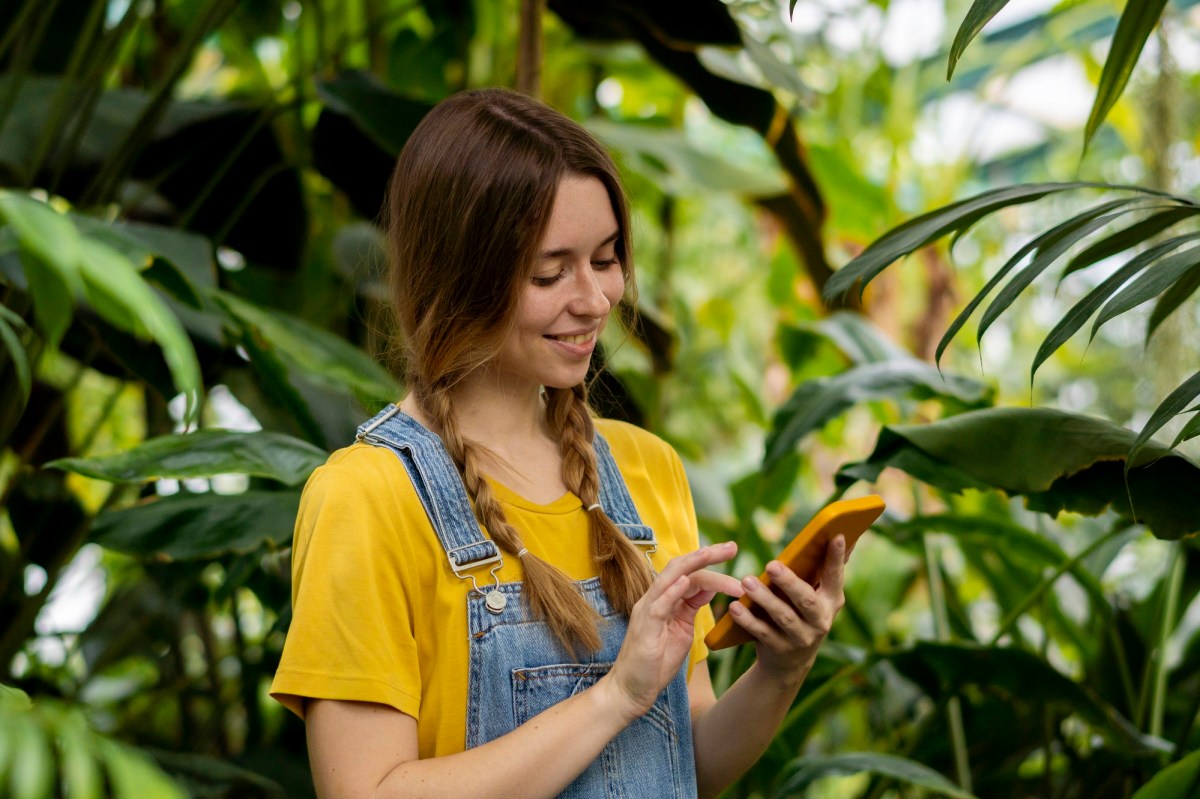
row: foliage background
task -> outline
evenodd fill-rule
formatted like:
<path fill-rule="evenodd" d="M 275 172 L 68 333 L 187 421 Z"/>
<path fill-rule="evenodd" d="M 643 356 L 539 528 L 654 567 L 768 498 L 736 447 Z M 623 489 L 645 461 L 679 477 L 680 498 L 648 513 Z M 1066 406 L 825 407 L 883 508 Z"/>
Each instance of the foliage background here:
<path fill-rule="evenodd" d="M 705 537 L 740 541 L 739 573 L 759 569 L 786 530 L 841 493 L 882 492 L 890 511 L 853 556 L 846 613 L 770 751 L 729 796 L 1191 796 L 1200 780 L 1200 626 L 1196 436 L 1197 358 L 1196 248 L 1198 12 L 1194 3 L 1068 3 L 996 12 L 1004 2 L 702 2 L 550 4 L 540 18 L 541 95 L 586 124 L 618 155 L 635 205 L 639 294 L 637 321 L 604 342 L 608 367 L 594 393 L 603 412 L 635 420 L 670 440 L 686 458 Z M 386 299 L 375 219 L 392 158 L 425 108 L 463 86 L 515 85 L 522 30 L 517 0 L 254 0 L 26 0 L 0 6 L 0 437 L 0 703 L 0 796 L 311 796 L 301 724 L 265 697 L 287 625 L 290 520 L 303 478 L 372 411 L 403 392 L 388 372 Z M 1145 304 L 1116 311 L 1090 338 L 1076 334 L 1029 374 L 1043 340 L 1066 320 L 1088 321 L 1076 304 L 1171 235 L 1179 258 L 1146 259 Z M 1066 266 L 1011 293 L 979 343 L 938 344 L 954 317 L 1021 246 L 1041 235 L 1016 268 Z M 723 651 L 711 661 L 720 688 L 748 665 L 749 652 Z M 1069 179 L 1141 186 L 1128 190 L 1027 187 Z M 1103 124 L 1086 121 L 1093 94 L 1114 100 Z M 858 294 L 840 290 L 910 252 Z M 964 51 L 955 28 L 983 29 Z M 991 214 L 963 210 L 972 194 Z M 1153 427 L 1164 445 L 1135 441 Z"/>

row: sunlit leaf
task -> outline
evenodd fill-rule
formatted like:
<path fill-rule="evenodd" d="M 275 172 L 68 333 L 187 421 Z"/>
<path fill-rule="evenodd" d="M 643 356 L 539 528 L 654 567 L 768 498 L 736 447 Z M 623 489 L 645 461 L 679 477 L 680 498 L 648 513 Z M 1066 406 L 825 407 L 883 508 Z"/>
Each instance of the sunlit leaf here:
<path fill-rule="evenodd" d="M 311 472 L 326 459 L 326 452 L 307 442 L 279 433 L 265 431 L 245 432 L 206 429 L 187 434 L 156 437 L 130 449 L 103 457 L 59 459 L 46 464 L 46 468 L 57 468 L 112 482 L 142 482 L 164 478 L 185 479 L 233 473 L 273 479 L 288 485 L 296 485 L 304 481 Z"/>
<path fill-rule="evenodd" d="M 1085 149 L 1112 107 L 1123 92 L 1147 39 L 1161 18 L 1167 0 L 1130 0 L 1126 4 L 1119 21 L 1102 71 L 1096 96 L 1085 127 L 1084 142 Z"/>
<path fill-rule="evenodd" d="M 950 80 L 959 59 L 969 44 L 986 24 L 991 19 L 1007 4 L 1009 0 L 975 0 L 964 18 L 957 31 L 949 54 L 946 79 Z"/>
<path fill-rule="evenodd" d="M 135 556 L 160 560 L 182 560 L 214 558 L 224 554 L 250 552 L 266 546 L 283 547 L 290 542 L 299 501 L 298 491 L 250 491 L 234 495 L 201 494 L 154 498 L 129 508 L 101 513 L 92 527 L 92 540 L 104 547 Z"/>
<path fill-rule="evenodd" d="M 864 773 L 872 774 L 929 791 L 934 795 L 950 797 L 954 799 L 974 799 L 974 795 L 961 789 L 940 773 L 921 763 L 895 755 L 873 752 L 845 752 L 801 757 L 794 759 L 786 766 L 774 795 L 783 796 L 808 795 L 804 792 L 817 780 L 833 776 L 846 776 Z"/>
<path fill-rule="evenodd" d="M 56 727 L 60 764 L 59 769 L 62 779 L 65 795 L 71 797 L 99 797 L 102 791 L 102 778 L 91 737 L 82 716 L 77 713 L 66 713 Z"/>
<path fill-rule="evenodd" d="M 129 748 L 120 746 L 106 739 L 100 741 L 99 752 L 105 763 L 114 799 L 186 799 L 184 792 L 159 770 L 145 754 Z"/>
<path fill-rule="evenodd" d="M 1200 749 L 1192 752 L 1157 772 L 1151 779 L 1133 794 L 1132 799 L 1192 799 L 1200 788 Z"/>
<path fill-rule="evenodd" d="M 1133 455 L 1133 468 L 1126 471 L 1124 465 L 1136 438 L 1135 433 L 1105 420 L 1047 408 L 993 408 L 964 413 L 927 424 L 887 426 L 881 431 L 874 450 L 865 461 L 844 466 L 837 475 L 837 483 L 844 486 L 858 479 L 875 480 L 885 467 L 895 467 L 946 491 L 991 487 L 1012 495 L 1023 495 L 1029 508 L 1055 515 L 1064 509 L 1094 516 L 1110 507 L 1119 514 L 1147 525 L 1156 536 L 1171 540 L 1200 530 L 1200 507 L 1191 499 L 1200 476 L 1200 467 L 1185 456 L 1150 442 Z"/>
<path fill-rule="evenodd" d="M 8 789 L 6 795 L 16 799 L 42 799 L 51 795 L 56 770 L 50 743 L 43 728 L 37 723 L 38 717 L 27 713 L 22 723 L 11 724 L 5 734 L 12 736 L 12 751 L 10 764 L 7 769 Z M 0 780 L 4 774 L 0 771 Z"/>
<path fill-rule="evenodd" d="M 1153 450 L 1161 454 L 1161 448 L 1149 443 L 1153 435 L 1172 418 L 1185 411 L 1188 407 L 1200 394 L 1200 372 L 1197 372 L 1172 391 L 1155 410 L 1140 432 L 1130 448 L 1125 471 L 1130 472 L 1130 463 L 1136 465 L 1140 462 L 1138 457 L 1146 450 Z"/>

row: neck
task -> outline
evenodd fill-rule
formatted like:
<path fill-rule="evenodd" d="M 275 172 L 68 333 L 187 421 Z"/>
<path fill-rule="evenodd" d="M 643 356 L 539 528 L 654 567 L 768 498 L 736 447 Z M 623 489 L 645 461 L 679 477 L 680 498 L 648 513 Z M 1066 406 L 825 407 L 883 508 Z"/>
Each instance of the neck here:
<path fill-rule="evenodd" d="M 527 385 L 515 386 L 494 378 L 485 369 L 459 383 L 453 390 L 452 396 L 455 420 L 460 433 L 465 437 L 489 449 L 499 452 L 519 450 L 533 441 L 550 437 L 540 387 Z M 428 427 L 434 426 L 411 394 L 401 402 L 401 409 Z"/>

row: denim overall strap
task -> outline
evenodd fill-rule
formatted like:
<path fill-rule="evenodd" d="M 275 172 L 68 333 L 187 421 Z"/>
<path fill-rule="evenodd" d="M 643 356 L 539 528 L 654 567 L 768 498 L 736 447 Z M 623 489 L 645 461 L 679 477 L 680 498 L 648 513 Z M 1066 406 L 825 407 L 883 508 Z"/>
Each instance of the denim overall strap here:
<path fill-rule="evenodd" d="M 656 551 L 657 545 L 653 530 L 642 523 L 623 478 L 611 454 L 610 447 L 598 431 L 594 433 L 593 443 L 600 483 L 599 496 L 600 505 L 606 514 L 626 535 L 635 544 L 646 548 L 647 557 Z"/>
<path fill-rule="evenodd" d="M 466 570 L 502 562 L 499 547 L 481 531 L 460 475 L 440 438 L 400 410 L 399 406 L 391 405 L 358 428 L 356 440 L 391 449 L 398 455 L 407 471 L 439 541 L 446 552 L 452 571 L 462 578 Z"/>

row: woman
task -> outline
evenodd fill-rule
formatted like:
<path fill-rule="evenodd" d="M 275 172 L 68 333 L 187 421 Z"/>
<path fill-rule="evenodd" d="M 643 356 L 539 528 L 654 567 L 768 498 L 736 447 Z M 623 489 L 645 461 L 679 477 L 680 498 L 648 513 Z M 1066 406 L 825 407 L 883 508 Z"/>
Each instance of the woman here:
<path fill-rule="evenodd" d="M 634 290 L 628 209 L 615 169 L 604 149 L 580 126 L 536 101 L 501 89 L 458 94 L 438 105 L 416 129 L 397 162 L 389 197 L 393 292 L 405 356 L 406 398 L 359 428 L 359 442 L 336 453 L 310 479 L 300 506 L 293 558 L 293 621 L 271 694 L 306 720 L 314 779 L 321 797 L 494 796 L 713 796 L 744 772 L 764 750 L 802 683 L 842 602 L 843 542 L 834 542 L 816 590 L 774 563 L 768 567 L 785 600 L 750 576 L 741 581 L 706 569 L 733 558 L 732 542 L 699 548 L 691 496 L 678 456 L 661 440 L 632 426 L 590 417 L 584 383 L 592 352 L 614 306 Z M 701 639 L 713 623 L 707 604 L 716 592 L 750 596 L 770 613 L 770 623 L 731 604 L 736 620 L 756 638 L 757 661 L 718 701 L 713 693 Z"/>

